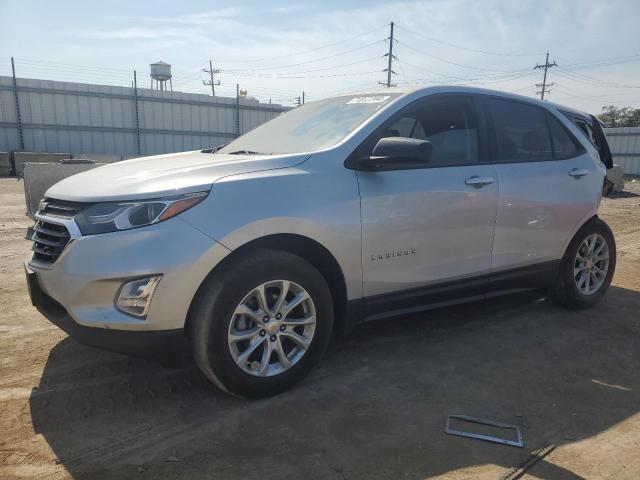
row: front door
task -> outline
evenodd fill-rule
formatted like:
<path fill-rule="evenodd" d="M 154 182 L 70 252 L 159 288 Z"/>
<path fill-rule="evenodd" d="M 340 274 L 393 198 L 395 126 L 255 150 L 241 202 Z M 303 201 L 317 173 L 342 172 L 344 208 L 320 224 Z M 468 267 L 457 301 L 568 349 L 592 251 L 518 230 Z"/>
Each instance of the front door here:
<path fill-rule="evenodd" d="M 357 172 L 361 198 L 363 256 L 362 260 L 366 318 L 374 318 L 383 312 L 418 310 L 426 302 L 443 304 L 455 297 L 482 296 L 488 283 L 487 275 L 490 271 L 498 188 L 494 166 L 487 164 L 483 139 L 485 130 L 472 96 L 462 95 L 437 95 L 410 105 L 393 117 L 364 142 L 355 155 L 370 155 L 379 138 L 397 136 L 429 140 L 432 145 L 431 161 L 420 168 Z"/>

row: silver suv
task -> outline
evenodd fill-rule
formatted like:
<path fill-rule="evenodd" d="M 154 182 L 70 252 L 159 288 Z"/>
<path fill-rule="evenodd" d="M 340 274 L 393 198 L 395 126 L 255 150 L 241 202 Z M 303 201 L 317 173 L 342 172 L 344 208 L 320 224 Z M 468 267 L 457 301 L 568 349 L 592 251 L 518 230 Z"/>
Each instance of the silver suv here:
<path fill-rule="evenodd" d="M 206 376 L 222 389 L 239 396 L 258 397 L 279 393 L 302 379 L 319 360 L 334 331 L 347 331 L 356 323 L 527 289 L 547 289 L 552 300 L 569 309 L 591 307 L 605 294 L 615 270 L 616 252 L 612 232 L 597 216 L 605 172 L 598 149 L 571 120 L 571 110 L 524 97 L 465 87 L 437 87 L 346 95 L 305 104 L 287 112 L 220 148 L 124 161 L 63 179 L 48 191 L 37 214 L 31 259 L 25 264 L 32 301 L 46 317 L 83 343 L 167 362 L 187 347 Z"/>

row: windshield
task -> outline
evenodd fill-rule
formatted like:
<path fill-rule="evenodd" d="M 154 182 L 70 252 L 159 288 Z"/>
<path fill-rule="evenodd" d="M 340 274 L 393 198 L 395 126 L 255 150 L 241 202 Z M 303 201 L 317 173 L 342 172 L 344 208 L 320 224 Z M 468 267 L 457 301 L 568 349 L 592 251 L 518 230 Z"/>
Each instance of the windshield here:
<path fill-rule="evenodd" d="M 310 102 L 281 114 L 270 121 L 252 130 L 220 149 L 218 153 L 250 153 L 279 154 L 309 152 L 324 149 L 337 144 L 366 120 L 401 94 L 369 94 L 343 96 Z"/>

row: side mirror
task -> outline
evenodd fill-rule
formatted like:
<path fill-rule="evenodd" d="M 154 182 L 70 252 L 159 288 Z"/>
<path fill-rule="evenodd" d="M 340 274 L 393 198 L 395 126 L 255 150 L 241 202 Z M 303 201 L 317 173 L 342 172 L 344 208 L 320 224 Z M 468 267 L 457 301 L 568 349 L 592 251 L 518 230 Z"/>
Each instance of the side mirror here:
<path fill-rule="evenodd" d="M 430 161 L 432 150 L 432 145 L 430 141 L 401 137 L 387 137 L 379 140 L 375 147 L 371 156 L 362 158 L 358 160 L 358 167 L 363 170 L 395 170 L 417 168 L 426 164 Z"/>

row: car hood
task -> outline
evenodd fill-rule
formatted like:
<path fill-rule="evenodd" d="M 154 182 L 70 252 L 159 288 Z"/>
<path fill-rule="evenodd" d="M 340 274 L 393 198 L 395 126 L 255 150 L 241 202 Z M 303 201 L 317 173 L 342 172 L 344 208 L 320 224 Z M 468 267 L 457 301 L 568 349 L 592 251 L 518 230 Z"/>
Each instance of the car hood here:
<path fill-rule="evenodd" d="M 209 190 L 216 181 L 226 176 L 295 166 L 305 161 L 310 155 L 239 155 L 203 153 L 198 151 L 139 158 L 110 164 L 74 175 L 55 184 L 45 193 L 46 197 L 69 201 L 86 202 L 134 200 L 182 194 Z"/>

